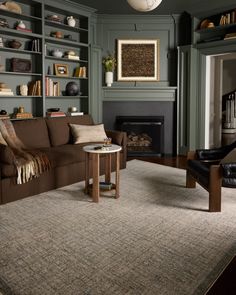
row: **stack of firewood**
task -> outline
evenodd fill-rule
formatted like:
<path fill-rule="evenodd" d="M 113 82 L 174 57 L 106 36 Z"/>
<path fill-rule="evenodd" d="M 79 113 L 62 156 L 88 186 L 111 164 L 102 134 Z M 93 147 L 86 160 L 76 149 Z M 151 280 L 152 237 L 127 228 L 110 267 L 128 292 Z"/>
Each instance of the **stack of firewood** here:
<path fill-rule="evenodd" d="M 152 145 L 152 138 L 145 133 L 137 134 L 133 132 L 132 132 L 128 135 L 127 142 L 127 146 L 147 146 L 147 147 Z"/>

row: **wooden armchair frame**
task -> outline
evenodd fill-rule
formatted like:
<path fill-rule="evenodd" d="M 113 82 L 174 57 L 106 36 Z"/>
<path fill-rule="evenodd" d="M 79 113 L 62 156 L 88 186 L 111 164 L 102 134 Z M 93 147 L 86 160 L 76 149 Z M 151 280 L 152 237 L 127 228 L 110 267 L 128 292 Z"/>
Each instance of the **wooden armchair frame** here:
<path fill-rule="evenodd" d="M 186 179 L 186 187 L 189 188 L 195 188 L 196 186 L 196 182 L 198 183 L 205 189 L 209 192 L 209 212 L 221 212 L 221 198 L 222 176 L 222 169 L 220 165 L 211 165 L 209 171 L 209 182 L 208 180 L 209 185 L 207 186 L 200 181 L 200 178 L 196 177 L 196 175 L 193 175 L 187 166 Z M 190 151 L 187 156 L 187 160 L 197 160 L 196 156 L 196 152 L 192 151 Z"/>

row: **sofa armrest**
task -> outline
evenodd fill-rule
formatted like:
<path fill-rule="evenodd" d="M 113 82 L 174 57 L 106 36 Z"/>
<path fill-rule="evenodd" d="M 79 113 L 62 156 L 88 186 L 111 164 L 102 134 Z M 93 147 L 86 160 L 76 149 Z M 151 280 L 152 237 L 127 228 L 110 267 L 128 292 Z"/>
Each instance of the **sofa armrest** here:
<path fill-rule="evenodd" d="M 188 151 L 187 156 L 187 160 L 193 160 L 197 158 L 196 156 L 196 152 L 194 151 Z"/>
<path fill-rule="evenodd" d="M 126 147 L 127 143 L 127 136 L 126 132 L 120 131 L 106 130 L 106 135 L 112 139 L 112 143 L 119 145 L 123 147 Z"/>
<path fill-rule="evenodd" d="M 112 143 L 116 144 L 121 146 L 122 148 L 123 155 L 124 167 L 126 167 L 127 151 L 127 133 L 122 131 L 120 131 L 106 130 L 106 135 L 112 139 Z"/>
<path fill-rule="evenodd" d="M 2 163 L 9 164 L 13 164 L 14 162 L 14 154 L 11 148 L 8 146 L 1 144 L 0 145 L 0 162 Z"/>

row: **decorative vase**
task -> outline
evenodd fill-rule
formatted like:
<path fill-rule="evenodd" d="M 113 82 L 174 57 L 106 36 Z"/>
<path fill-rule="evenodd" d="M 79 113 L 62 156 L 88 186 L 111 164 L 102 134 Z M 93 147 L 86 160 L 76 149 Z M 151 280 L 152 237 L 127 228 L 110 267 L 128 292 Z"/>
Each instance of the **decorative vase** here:
<path fill-rule="evenodd" d="M 76 20 L 72 17 L 74 16 L 68 16 L 67 18 L 67 22 L 69 26 L 74 27 L 75 27 L 76 23 Z"/>
<path fill-rule="evenodd" d="M 107 87 L 111 87 L 111 86 L 113 82 L 113 72 L 105 72 L 105 82 L 107 85 Z"/>

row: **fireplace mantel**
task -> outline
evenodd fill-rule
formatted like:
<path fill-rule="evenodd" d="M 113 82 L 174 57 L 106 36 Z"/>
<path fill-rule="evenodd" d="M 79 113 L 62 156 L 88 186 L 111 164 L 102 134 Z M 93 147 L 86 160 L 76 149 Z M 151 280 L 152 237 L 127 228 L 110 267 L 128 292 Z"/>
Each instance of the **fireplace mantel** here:
<path fill-rule="evenodd" d="M 135 87 L 115 87 L 111 86 L 113 87 L 103 87 L 103 101 L 146 101 L 144 102 L 151 101 L 155 101 L 174 102 L 176 99 L 176 95 L 177 87 L 139 87 L 141 86 Z"/>

